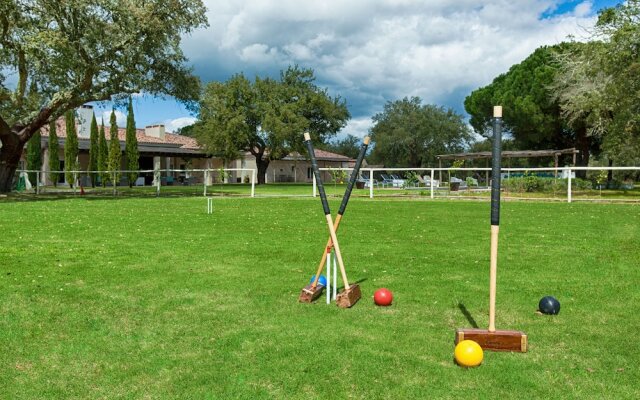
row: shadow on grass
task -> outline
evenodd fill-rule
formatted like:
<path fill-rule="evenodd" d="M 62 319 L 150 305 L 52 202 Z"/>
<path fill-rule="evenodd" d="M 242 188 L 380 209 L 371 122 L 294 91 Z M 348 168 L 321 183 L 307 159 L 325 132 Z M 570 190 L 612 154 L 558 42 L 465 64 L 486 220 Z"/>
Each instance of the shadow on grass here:
<path fill-rule="evenodd" d="M 473 328 L 479 328 L 478 324 L 477 323 L 466 307 L 463 303 L 459 302 L 458 307 L 469 323 Z"/>
<path fill-rule="evenodd" d="M 368 280 L 366 279 L 368 278 L 362 278 L 358 280 L 350 283 L 350 285 L 353 285 L 362 283 Z M 344 285 L 340 286 L 338 286 L 337 289 L 339 291 L 344 290 Z"/>

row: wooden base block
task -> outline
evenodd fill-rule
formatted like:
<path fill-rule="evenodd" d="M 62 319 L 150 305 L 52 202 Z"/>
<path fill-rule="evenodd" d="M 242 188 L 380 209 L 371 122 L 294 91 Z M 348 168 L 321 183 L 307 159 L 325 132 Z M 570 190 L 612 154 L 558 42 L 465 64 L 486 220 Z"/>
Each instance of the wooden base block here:
<path fill-rule="evenodd" d="M 336 296 L 336 305 L 341 308 L 349 308 L 353 306 L 361 297 L 361 291 L 359 285 L 354 284 L 350 286 L 349 290 L 344 290 Z"/>
<path fill-rule="evenodd" d="M 310 284 L 303 288 L 299 297 L 299 302 L 310 303 L 314 301 L 321 296 L 325 286 L 318 284 L 315 288 Z"/>
<path fill-rule="evenodd" d="M 522 352 L 527 352 L 527 335 L 519 331 L 497 330 L 493 332 L 482 329 L 457 329 L 455 341 L 456 344 L 463 340 L 472 340 L 478 343 L 483 350 Z"/>

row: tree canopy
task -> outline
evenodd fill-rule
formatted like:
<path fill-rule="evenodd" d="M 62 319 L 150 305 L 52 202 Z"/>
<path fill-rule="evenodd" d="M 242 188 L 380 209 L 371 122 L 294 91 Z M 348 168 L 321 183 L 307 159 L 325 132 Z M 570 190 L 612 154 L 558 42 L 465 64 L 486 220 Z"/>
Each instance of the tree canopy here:
<path fill-rule="evenodd" d="M 345 137 L 340 139 L 331 140 L 326 143 L 321 144 L 317 145 L 317 148 L 332 152 L 338 154 L 343 155 L 355 159 L 359 156 L 362 141 L 363 140 L 353 135 L 349 134 Z"/>
<path fill-rule="evenodd" d="M 293 151 L 303 152 L 303 132 L 309 131 L 315 141 L 322 142 L 333 135 L 343 127 L 350 116 L 344 100 L 338 96 L 333 97 L 315 84 L 315 78 L 312 70 L 294 66 L 280 72 L 280 80 L 256 77 L 254 81 L 250 81 L 242 74 L 235 75 L 225 82 L 212 82 L 207 85 L 200 104 L 200 122 L 194 126 L 193 133 L 200 144 L 210 153 L 231 160 L 237 158 L 243 152 L 250 152 L 255 158 L 258 171 L 258 183 L 264 183 L 266 169 L 271 161 L 281 159 Z"/>
<path fill-rule="evenodd" d="M 560 104 L 563 116 L 571 126 L 583 124 L 589 135 L 602 141 L 602 149 L 610 161 L 615 160 L 625 163 L 637 163 L 640 159 L 640 47 L 640 0 L 631 0 L 612 8 L 604 9 L 600 14 L 595 27 L 592 32 L 592 41 L 585 44 L 575 44 L 575 50 L 567 56 L 560 58 L 561 68 L 554 82 L 554 93 Z"/>
<path fill-rule="evenodd" d="M 463 150 L 465 146 L 471 139 L 471 135 L 462 115 L 458 114 L 454 110 L 429 104 L 424 105 L 419 97 L 405 98 L 401 100 L 386 102 L 383 112 L 376 114 L 373 118 L 374 125 L 371 129 L 371 137 L 374 147 L 371 157 L 373 162 L 400 167 L 424 167 L 434 163 L 438 154 L 459 152 Z"/>
<path fill-rule="evenodd" d="M 144 91 L 151 94 L 169 95 L 192 106 L 199 95 L 199 81 L 185 64 L 186 59 L 180 47 L 181 36 L 207 24 L 203 2 L 199 0 L 149 0 L 144 2 L 101 0 L 65 1 L 53 0 L 5 0 L 0 3 L 0 142 L 0 192 L 9 191 L 14 172 L 25 144 L 40 127 L 57 118 L 66 111 L 91 101 L 108 100 L 115 96 Z M 36 88 L 27 92 L 26 87 Z"/>
<path fill-rule="evenodd" d="M 508 72 L 495 78 L 491 84 L 473 91 L 465 100 L 465 109 L 471 115 L 470 123 L 477 133 L 486 136 L 490 130 L 493 105 L 502 105 L 505 130 L 511 133 L 517 147 L 521 149 L 558 149 L 574 147 L 580 150 L 577 165 L 587 165 L 590 154 L 599 152 L 599 141 L 588 135 L 584 124 L 567 124 L 561 113 L 561 108 L 552 92 L 552 85 L 559 70 L 558 54 L 567 54 L 575 48 L 574 44 L 564 43 L 554 46 L 544 46 L 537 49 L 522 62 L 511 67 Z"/>

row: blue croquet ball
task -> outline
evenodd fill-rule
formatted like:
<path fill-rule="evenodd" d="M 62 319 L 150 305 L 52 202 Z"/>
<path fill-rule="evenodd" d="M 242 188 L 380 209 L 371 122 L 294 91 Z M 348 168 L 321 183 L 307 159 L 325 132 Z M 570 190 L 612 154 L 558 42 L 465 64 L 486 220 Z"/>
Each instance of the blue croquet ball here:
<path fill-rule="evenodd" d="M 560 304 L 558 300 L 552 296 L 544 296 L 539 302 L 539 311 L 545 314 L 549 314 L 554 315 L 559 313 L 560 309 Z"/>
<path fill-rule="evenodd" d="M 326 277 L 323 275 L 322 274 L 319 278 L 318 283 L 319 284 L 323 286 L 326 286 L 327 282 Z M 310 280 L 310 283 L 314 283 L 312 282 L 314 281 L 316 276 L 314 275 L 313 275 Z"/>

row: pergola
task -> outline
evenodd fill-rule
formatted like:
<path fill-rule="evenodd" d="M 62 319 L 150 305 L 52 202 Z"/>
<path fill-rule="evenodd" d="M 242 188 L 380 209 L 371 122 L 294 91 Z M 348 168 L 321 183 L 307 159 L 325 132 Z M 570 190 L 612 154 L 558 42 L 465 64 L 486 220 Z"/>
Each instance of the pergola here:
<path fill-rule="evenodd" d="M 557 150 L 530 150 L 508 151 L 502 151 L 502 158 L 507 159 L 510 167 L 510 158 L 525 158 L 548 157 L 554 157 L 554 167 L 558 169 L 558 160 L 560 155 L 567 154 L 572 154 L 572 166 L 575 166 L 576 160 L 576 156 L 580 151 L 572 147 L 567 149 Z M 445 154 L 436 156 L 439 162 L 439 167 L 442 168 L 442 160 L 466 160 L 485 159 L 487 169 L 489 166 L 489 161 L 492 157 L 492 154 L 489 150 L 484 152 L 465 153 Z M 486 172 L 488 183 L 488 177 L 489 171 Z"/>

